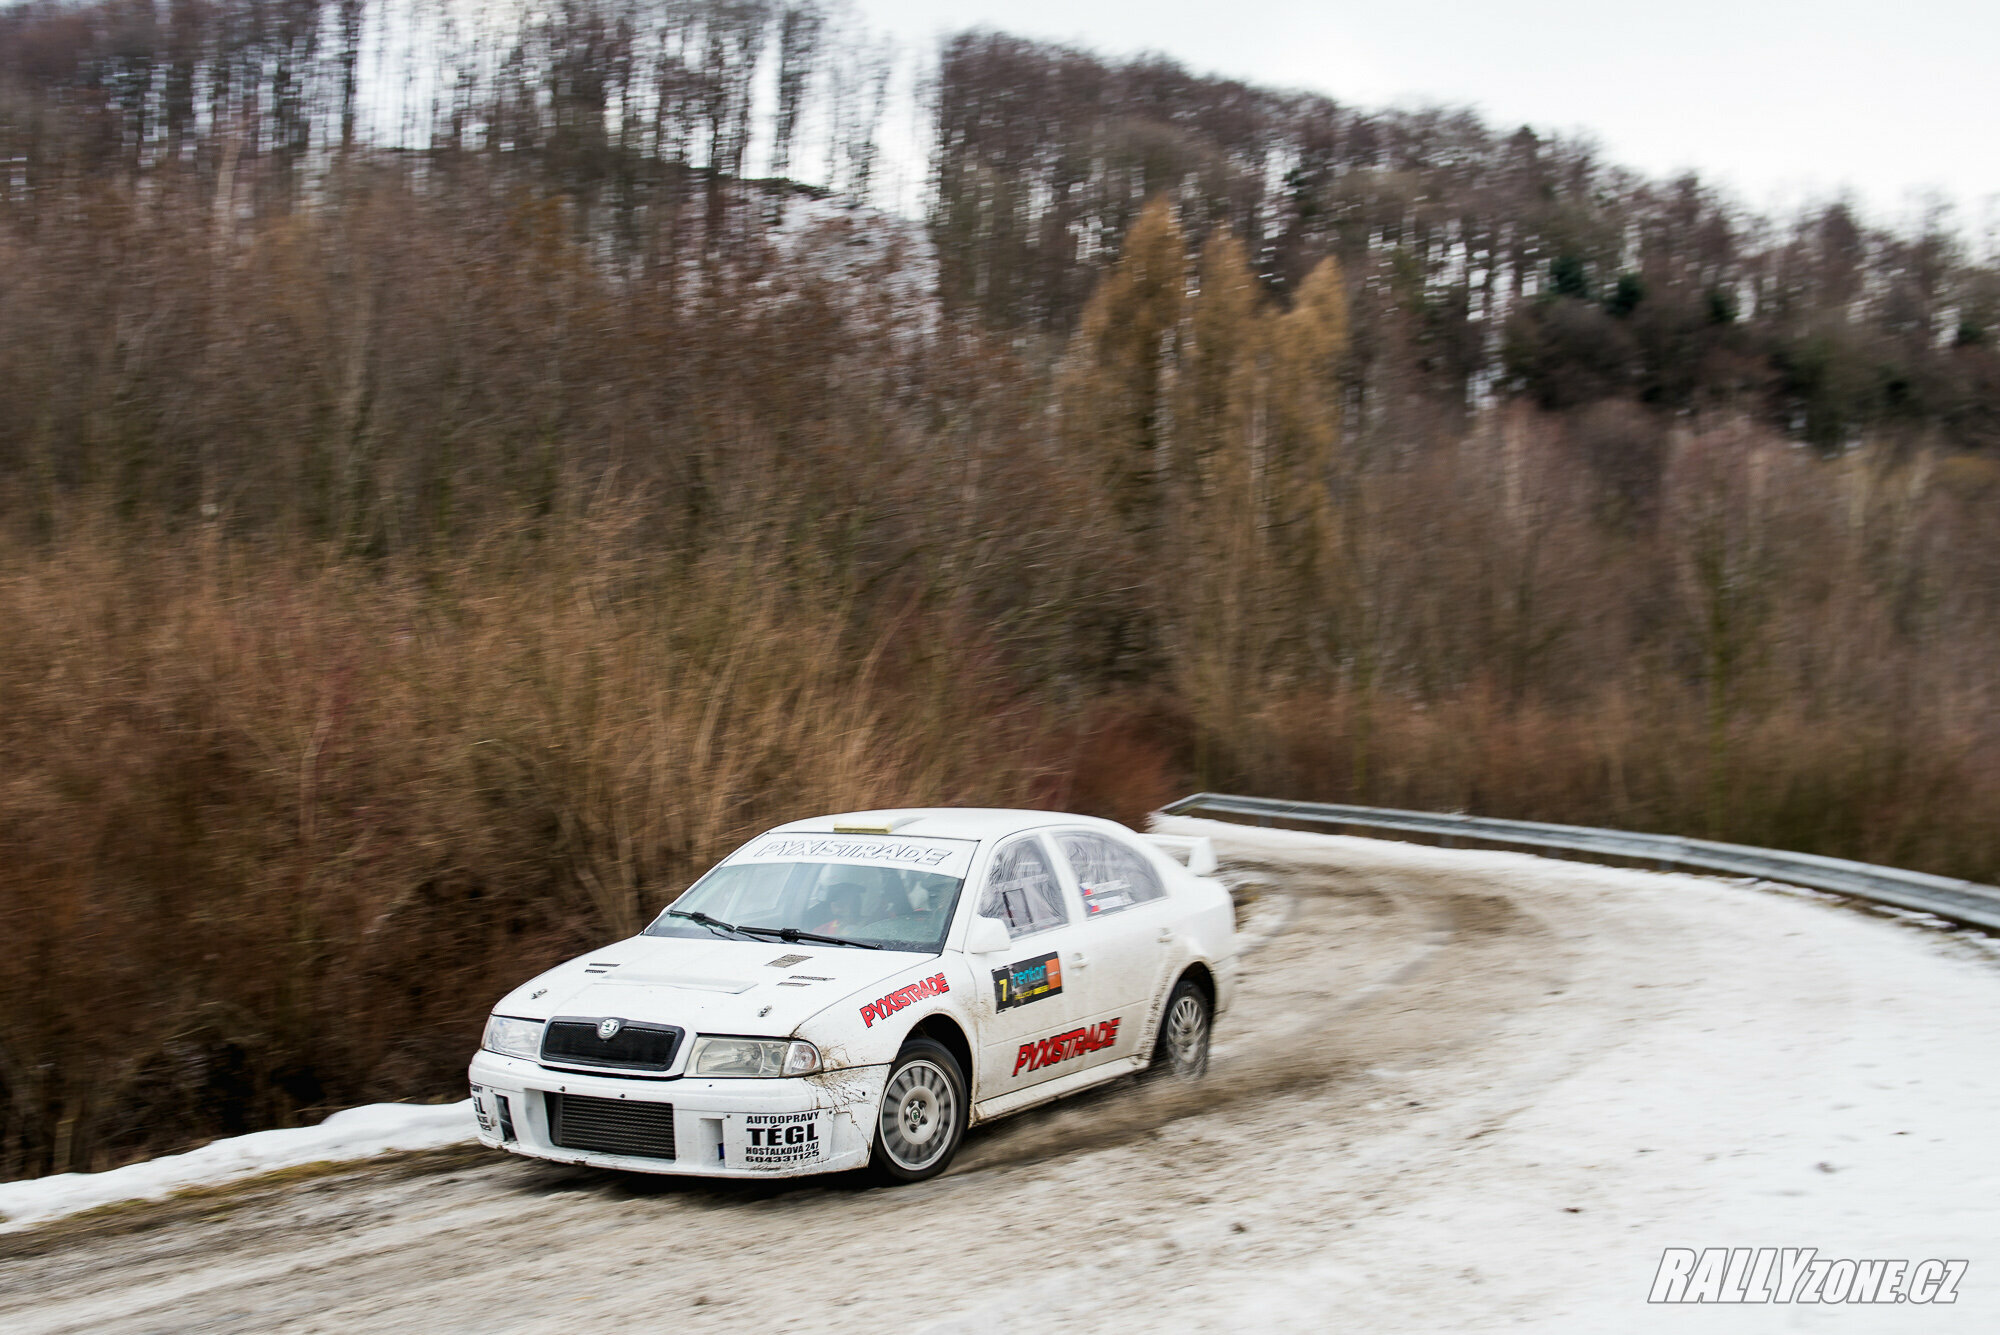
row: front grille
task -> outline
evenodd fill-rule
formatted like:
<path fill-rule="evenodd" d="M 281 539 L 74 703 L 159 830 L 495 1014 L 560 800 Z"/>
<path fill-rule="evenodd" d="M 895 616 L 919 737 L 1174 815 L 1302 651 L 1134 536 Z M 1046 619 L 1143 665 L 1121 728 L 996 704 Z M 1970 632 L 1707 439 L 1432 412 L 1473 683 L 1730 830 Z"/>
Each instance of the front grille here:
<path fill-rule="evenodd" d="M 664 1073 L 671 1065 L 684 1032 L 679 1027 L 625 1022 L 609 1041 L 598 1037 L 598 1019 L 556 1018 L 546 1024 L 541 1054 L 544 1063 L 616 1068 Z"/>
<path fill-rule="evenodd" d="M 562 1148 L 672 1160 L 675 1156 L 673 1110 L 670 1104 L 547 1093 L 545 1097 L 552 1143 Z"/>

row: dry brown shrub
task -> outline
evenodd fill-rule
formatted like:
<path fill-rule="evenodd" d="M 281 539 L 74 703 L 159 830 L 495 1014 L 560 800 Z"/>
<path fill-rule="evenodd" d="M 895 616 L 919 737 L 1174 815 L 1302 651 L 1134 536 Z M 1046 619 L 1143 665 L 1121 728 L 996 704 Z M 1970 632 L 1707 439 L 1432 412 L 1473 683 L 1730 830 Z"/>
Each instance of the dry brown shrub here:
<path fill-rule="evenodd" d="M 1496 689 L 1476 688 L 1441 701 L 1312 692 L 1266 702 L 1251 718 L 1209 738 L 1213 787 L 1278 796 L 1676 833 L 1709 833 L 1728 842 L 1808 851 L 1992 882 L 2000 878 L 2000 788 L 1995 787 L 1993 722 L 1943 710 L 1894 711 L 1874 718 L 1855 712 L 1833 720 L 1789 702 L 1732 723 L 1720 828 L 1709 831 L 1712 752 L 1706 704 L 1700 691 L 1666 689 L 1655 683 L 1644 689 L 1612 685 L 1579 702 L 1512 704 Z M 1366 789 L 1355 787 L 1355 753 L 1364 746 L 1371 752 Z"/>
<path fill-rule="evenodd" d="M 85 523 L 44 554 L 8 553 L 0 578 L 0 748 L 8 758 L 0 788 L 0 980 L 0 1173 L 85 1169 L 224 1132 L 290 1123 L 355 1101 L 453 1092 L 485 1008 L 500 991 L 588 942 L 635 931 L 691 876 L 759 827 L 819 811 L 924 803 L 1020 804 L 1047 781 L 1038 721 L 1000 696 L 963 628 L 913 613 L 877 622 L 754 551 L 684 562 L 628 553 L 626 515 L 497 533 L 464 557 L 384 569 L 302 548 Z"/>

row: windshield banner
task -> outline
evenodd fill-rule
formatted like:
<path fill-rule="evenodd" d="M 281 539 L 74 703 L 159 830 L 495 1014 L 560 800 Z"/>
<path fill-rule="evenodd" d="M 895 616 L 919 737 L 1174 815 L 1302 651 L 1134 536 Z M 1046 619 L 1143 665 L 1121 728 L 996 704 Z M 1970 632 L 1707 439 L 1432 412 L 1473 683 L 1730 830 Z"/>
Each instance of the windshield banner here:
<path fill-rule="evenodd" d="M 752 842 L 728 860 L 734 862 L 831 862 L 900 868 L 965 879 L 976 843 L 970 840 L 806 834 L 770 834 Z"/>

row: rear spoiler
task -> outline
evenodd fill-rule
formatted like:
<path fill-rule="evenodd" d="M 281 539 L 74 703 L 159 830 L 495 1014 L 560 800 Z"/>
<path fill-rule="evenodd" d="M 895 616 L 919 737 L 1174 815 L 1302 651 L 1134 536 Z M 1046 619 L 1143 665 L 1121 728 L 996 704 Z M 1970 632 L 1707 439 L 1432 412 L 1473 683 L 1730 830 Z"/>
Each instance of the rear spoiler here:
<path fill-rule="evenodd" d="M 1211 876 L 1217 869 L 1219 864 L 1211 840 L 1207 837 L 1199 837 L 1153 834 L 1144 834 L 1143 838 L 1185 866 L 1196 876 Z"/>

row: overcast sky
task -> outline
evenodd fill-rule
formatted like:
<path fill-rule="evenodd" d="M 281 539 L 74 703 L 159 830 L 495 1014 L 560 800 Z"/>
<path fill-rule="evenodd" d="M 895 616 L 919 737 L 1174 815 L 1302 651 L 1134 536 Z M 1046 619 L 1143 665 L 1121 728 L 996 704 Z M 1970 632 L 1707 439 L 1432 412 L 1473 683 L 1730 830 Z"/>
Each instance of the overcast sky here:
<path fill-rule="evenodd" d="M 1590 131 L 1612 159 L 1658 175 L 1693 166 L 1755 208 L 1780 210 L 1847 190 L 1884 222 L 1912 216 L 1924 191 L 1940 191 L 1959 205 L 1961 226 L 1983 233 L 2000 209 L 2000 0 L 1905 0 L 1899 4 L 1822 0 L 1690 0 L 1643 6 L 1595 0 L 1432 0 L 1428 3 L 1268 0 L 855 0 L 871 26 L 894 33 L 912 52 L 933 48 L 938 34 L 976 25 L 1076 44 L 1108 54 L 1162 51 L 1195 70 L 1320 91 L 1361 106 L 1432 103 L 1475 106 L 1495 125 Z"/>

